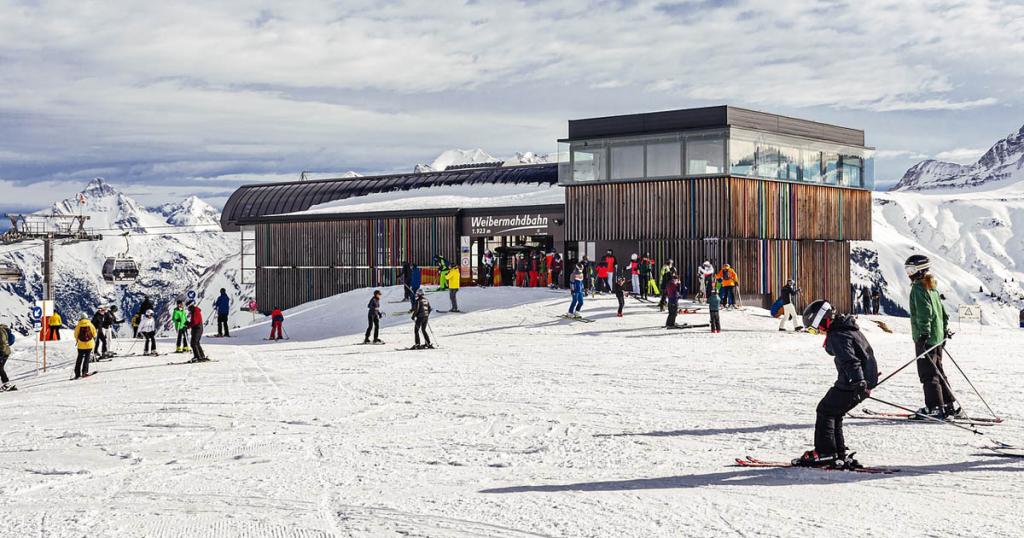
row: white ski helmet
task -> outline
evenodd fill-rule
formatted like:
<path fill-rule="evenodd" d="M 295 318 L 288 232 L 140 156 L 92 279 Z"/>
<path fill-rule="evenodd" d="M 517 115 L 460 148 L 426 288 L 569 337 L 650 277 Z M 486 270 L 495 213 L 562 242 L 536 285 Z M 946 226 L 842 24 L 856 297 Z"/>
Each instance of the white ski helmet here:
<path fill-rule="evenodd" d="M 906 272 L 909 277 L 913 277 L 924 271 L 927 271 L 930 267 L 930 260 L 927 256 L 916 254 L 907 258 L 904 265 Z"/>
<path fill-rule="evenodd" d="M 834 316 L 834 310 L 831 304 L 825 300 L 817 300 L 808 305 L 802 314 L 803 326 L 809 329 L 820 330 L 825 321 Z"/>
<path fill-rule="evenodd" d="M 154 315 L 154 311 L 151 309 L 150 309 L 146 311 L 145 314 L 147 317 L 151 317 Z"/>

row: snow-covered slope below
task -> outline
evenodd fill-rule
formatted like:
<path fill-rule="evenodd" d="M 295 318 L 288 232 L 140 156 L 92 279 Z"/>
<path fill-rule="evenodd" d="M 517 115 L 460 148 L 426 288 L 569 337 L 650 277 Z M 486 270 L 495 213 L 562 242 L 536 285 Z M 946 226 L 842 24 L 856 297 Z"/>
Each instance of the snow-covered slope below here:
<path fill-rule="evenodd" d="M 41 213 L 88 215 L 87 226 L 105 237 L 102 241 L 59 245 L 55 247 L 56 306 L 70 326 L 82 312 L 91 315 L 99 305 L 117 305 L 122 313 L 133 313 L 147 294 L 157 303 L 157 313 L 162 323 L 168 323 L 173 302 L 193 290 L 201 298 L 215 297 L 221 287 L 226 288 L 238 307 L 252 297 L 252 286 L 241 284 L 239 235 L 220 232 L 218 213 L 206 203 L 194 197 L 177 204 L 169 204 L 155 210 L 148 210 L 102 180 L 94 180 L 82 191 L 85 203 L 80 203 L 77 197 L 55 203 L 51 209 Z M 17 284 L 0 284 L 0 318 L 23 331 L 29 327 L 29 306 L 42 297 L 42 247 L 23 249 L 24 244 L 0 247 L 0 252 L 14 251 L 0 258 L 14 261 L 25 273 L 25 278 Z M 106 258 L 124 253 L 128 253 L 140 266 L 141 276 L 135 283 L 125 286 L 107 284 L 102 278 L 102 267 Z M 127 240 L 121 235 L 129 233 Z"/>
<path fill-rule="evenodd" d="M 981 304 L 986 323 L 1017 327 L 1020 311 L 1024 306 L 1024 291 L 1020 285 L 1024 274 L 1024 184 L 997 190 L 944 194 L 933 192 L 903 192 L 875 193 L 873 208 L 873 242 L 854 242 L 854 282 L 880 285 L 884 296 L 893 303 L 883 307 L 892 314 L 908 308 L 909 282 L 903 268 L 903 261 L 912 254 L 921 253 L 931 257 L 934 272 L 939 278 L 941 289 L 953 311 L 960 304 Z"/>
<path fill-rule="evenodd" d="M 667 537 L 690 536 L 1017 536 L 1024 524 L 1023 462 L 980 449 L 993 439 L 1024 445 L 1024 395 L 1016 383 L 1024 374 L 1022 331 L 992 328 L 960 333 L 948 348 L 1005 422 L 978 435 L 937 424 L 847 419 L 846 441 L 863 463 L 901 468 L 896 474 L 870 475 L 799 469 L 752 469 L 733 466 L 734 458 L 788 459 L 811 447 L 816 404 L 836 376 L 832 361 L 821 349 L 821 337 L 777 333 L 777 322 L 758 309 L 722 313 L 723 333 L 661 330 L 665 315 L 645 304 L 630 300 L 623 318 L 616 318 L 614 298 L 587 299 L 584 310 L 596 323 L 575 323 L 555 318 L 567 308 L 568 295 L 541 289 L 462 289 L 459 297 L 468 314 L 434 314 L 430 322 L 439 350 L 395 351 L 412 343 L 411 323 L 404 314 L 385 317 L 381 335 L 387 346 L 360 346 L 369 290 L 351 292 L 285 312 L 290 341 L 262 342 L 266 325 L 238 332 L 237 339 L 208 339 L 206 349 L 219 362 L 197 365 L 168 365 L 179 357 L 121 358 L 95 366 L 97 377 L 70 383 L 71 341 L 52 346 L 51 371 L 35 376 L 30 343 L 21 343 L 8 366 L 22 390 L 0 395 L 5 430 L 0 439 L 4 536 L 298 536 L 302 537 L 455 536 L 492 537 L 562 536 Z M 910 358 L 906 319 L 883 318 L 897 331 L 891 335 L 863 322 L 883 371 L 892 372 Z M 873 393 L 877 397 L 917 408 L 921 397 L 915 373 L 906 369 Z M 985 409 L 954 370 L 952 381 L 966 409 L 981 416 Z M 387 310 L 399 310 L 400 289 L 384 289 Z M 437 308 L 448 306 L 443 294 L 429 295 Z M 687 315 L 681 321 L 706 321 L 703 315 Z"/>

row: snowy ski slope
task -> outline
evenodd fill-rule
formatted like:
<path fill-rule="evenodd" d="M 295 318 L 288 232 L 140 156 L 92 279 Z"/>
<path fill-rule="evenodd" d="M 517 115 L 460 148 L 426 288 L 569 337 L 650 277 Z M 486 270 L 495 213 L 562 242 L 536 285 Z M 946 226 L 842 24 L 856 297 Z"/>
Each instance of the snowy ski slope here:
<path fill-rule="evenodd" d="M 943 425 L 848 420 L 847 441 L 865 464 L 900 467 L 894 475 L 869 475 L 799 469 L 749 469 L 730 466 L 734 457 L 792 458 L 810 446 L 815 404 L 835 377 L 832 361 L 821 351 L 821 336 L 777 333 L 777 322 L 758 309 L 723 313 L 723 333 L 661 330 L 665 318 L 647 304 L 629 301 L 624 319 L 614 318 L 614 298 L 588 300 L 583 311 L 598 322 L 585 325 L 555 318 L 567 308 L 568 296 L 547 290 L 463 289 L 459 301 L 468 314 L 435 314 L 431 321 L 440 350 L 395 351 L 411 344 L 411 327 L 406 315 L 387 316 L 382 327 L 385 346 L 360 346 L 369 291 L 362 289 L 287 311 L 288 341 L 264 342 L 269 328 L 262 319 L 230 340 L 206 339 L 207 352 L 219 361 L 195 366 L 166 364 L 182 356 L 129 357 L 95 365 L 96 377 L 70 383 L 71 342 L 61 343 L 46 374 L 35 375 L 31 344 L 22 340 L 9 366 L 21 391 L 0 394 L 0 536 L 305 537 L 348 536 L 988 536 L 1021 536 L 1024 461 L 997 456 L 980 448 L 989 441 Z M 1024 445 L 1023 331 L 965 325 L 949 349 L 1007 423 L 984 430 L 993 438 Z M 884 374 L 907 362 L 912 347 L 904 319 L 882 318 L 898 332 L 891 335 L 864 321 Z M 921 400 L 915 374 L 909 370 L 877 390 L 876 396 L 915 406 Z M 953 381 L 972 414 L 985 411 L 956 374 Z M 430 294 L 435 308 L 448 309 L 446 294 Z M 397 300 L 402 291 L 388 288 L 384 300 Z M 679 321 L 705 321 L 704 315 L 683 315 Z M 400 311 L 404 304 L 384 304 L 386 312 Z"/>

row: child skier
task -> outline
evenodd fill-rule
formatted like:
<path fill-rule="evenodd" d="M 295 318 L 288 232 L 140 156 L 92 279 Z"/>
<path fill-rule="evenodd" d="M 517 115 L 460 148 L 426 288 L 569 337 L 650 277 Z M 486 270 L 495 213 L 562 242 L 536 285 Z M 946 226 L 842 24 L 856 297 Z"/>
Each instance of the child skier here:
<path fill-rule="evenodd" d="M 584 299 L 584 293 L 582 267 L 578 265 L 573 273 L 571 285 L 571 301 L 567 315 L 567 317 L 580 318 L 581 316 L 579 313 L 582 307 Z"/>
<path fill-rule="evenodd" d="M 707 302 L 710 319 L 710 327 L 712 333 L 721 333 L 720 316 L 721 300 L 718 294 L 713 293 L 707 297 Z"/>
<path fill-rule="evenodd" d="M 278 307 L 274 307 L 271 314 L 272 327 L 269 339 L 272 340 L 279 340 L 283 339 L 283 324 L 284 318 L 283 313 Z"/>
<path fill-rule="evenodd" d="M 826 300 L 819 300 L 810 304 L 802 314 L 804 326 L 826 334 L 825 349 L 828 354 L 833 356 L 838 378 L 819 403 L 816 409 L 817 417 L 815 425 L 814 450 L 805 452 L 801 457 L 793 461 L 793 465 L 810 466 L 828 466 L 847 469 L 862 467 L 847 451 L 843 431 L 843 416 L 868 397 L 878 381 L 877 364 L 871 347 L 857 325 L 854 316 L 838 315 Z"/>
<path fill-rule="evenodd" d="M 153 310 L 147 310 L 139 324 L 139 331 L 145 340 L 144 351 L 143 355 L 157 356 L 155 337 L 156 329 L 156 321 Z"/>
<path fill-rule="evenodd" d="M 620 276 L 614 280 L 613 291 L 617 299 L 618 304 L 617 317 L 623 317 L 623 310 L 625 301 L 624 298 L 624 292 L 625 276 Z"/>
<path fill-rule="evenodd" d="M 413 310 L 412 317 L 414 321 L 414 330 L 415 344 L 412 349 L 433 349 L 434 347 L 431 342 L 428 332 L 428 326 L 429 316 L 432 311 L 429 301 L 421 289 L 417 293 L 416 305 Z M 420 344 L 420 335 L 421 331 L 425 342 L 424 346 Z"/>
<path fill-rule="evenodd" d="M 182 353 L 190 351 L 188 340 L 188 315 L 182 300 L 178 300 L 176 307 L 172 314 L 172 322 L 176 332 L 176 353 Z"/>
<path fill-rule="evenodd" d="M 678 275 L 673 274 L 666 288 L 666 293 L 668 313 L 665 328 L 676 328 L 676 320 L 678 313 L 678 303 L 680 295 L 680 291 L 681 287 Z"/>
<path fill-rule="evenodd" d="M 373 294 L 367 306 L 368 310 L 368 325 L 363 344 L 367 344 L 371 343 L 370 336 L 372 329 L 373 335 L 373 344 L 384 344 L 379 338 L 379 320 L 385 315 L 381 310 L 380 300 L 381 298 L 381 290 L 374 290 Z"/>

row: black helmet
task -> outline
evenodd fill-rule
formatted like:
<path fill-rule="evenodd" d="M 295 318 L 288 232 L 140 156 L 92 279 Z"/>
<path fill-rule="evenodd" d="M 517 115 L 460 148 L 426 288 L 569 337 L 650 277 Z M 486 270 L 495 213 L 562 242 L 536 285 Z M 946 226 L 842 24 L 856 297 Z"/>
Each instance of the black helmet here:
<path fill-rule="evenodd" d="M 920 254 L 916 254 L 909 257 L 905 262 L 904 266 L 908 276 L 912 278 L 929 269 L 930 267 L 930 261 L 928 257 Z"/>
<path fill-rule="evenodd" d="M 805 309 L 802 315 L 803 325 L 808 329 L 820 330 L 824 326 L 826 321 L 830 320 L 835 314 L 833 307 L 827 300 L 817 300 L 808 305 Z"/>

